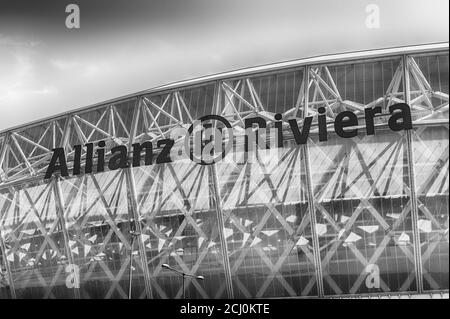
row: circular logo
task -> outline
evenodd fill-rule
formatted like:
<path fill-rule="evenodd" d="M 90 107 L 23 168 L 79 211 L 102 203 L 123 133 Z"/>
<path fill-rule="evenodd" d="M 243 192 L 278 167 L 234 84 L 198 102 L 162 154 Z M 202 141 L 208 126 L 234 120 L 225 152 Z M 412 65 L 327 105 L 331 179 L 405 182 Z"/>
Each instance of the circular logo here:
<path fill-rule="evenodd" d="M 225 157 L 228 152 L 233 148 L 233 131 L 231 125 L 228 120 L 221 116 L 217 115 L 206 115 L 197 120 L 189 127 L 188 132 L 185 137 L 184 144 L 186 154 L 189 154 L 190 159 L 196 163 L 203 165 L 210 165 L 216 163 Z M 227 140 L 225 144 L 224 140 Z"/>

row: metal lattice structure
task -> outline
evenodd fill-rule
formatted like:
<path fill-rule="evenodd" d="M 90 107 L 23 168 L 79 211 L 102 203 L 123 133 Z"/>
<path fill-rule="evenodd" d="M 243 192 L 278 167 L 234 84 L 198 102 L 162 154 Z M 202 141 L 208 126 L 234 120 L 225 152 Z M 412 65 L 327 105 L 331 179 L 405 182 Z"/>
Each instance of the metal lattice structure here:
<path fill-rule="evenodd" d="M 133 265 L 133 298 L 181 298 L 183 294 L 180 279 L 162 267 L 165 262 L 191 275 L 204 275 L 205 282 L 186 278 L 186 295 L 191 298 L 254 297 L 278 297 L 379 295 L 448 292 L 449 198 L 448 43 L 361 52 L 305 59 L 236 71 L 173 84 L 142 92 L 0 132 L 0 241 L 2 268 L 1 295 L 16 298 L 127 298 L 129 263 L 132 255 Z M 166 139 L 178 128 L 184 128 L 203 115 L 216 114 L 227 118 L 237 133 L 243 131 L 245 119 L 257 115 L 271 122 L 275 113 L 283 113 L 283 119 L 315 117 L 307 145 L 296 145 L 291 138 L 281 149 L 262 152 L 255 163 L 224 161 L 208 167 L 184 160 L 64 178 L 42 179 L 55 147 L 63 147 L 72 166 L 74 155 L 73 145 L 107 141 L 107 150 L 121 144 L 130 148 L 133 143 Z M 386 115 L 390 105 L 403 102 L 410 105 L 413 118 L 413 130 L 394 132 L 388 129 L 386 116 L 376 117 L 376 134 L 368 136 L 360 128 L 358 136 L 347 140 L 331 134 L 326 142 L 317 141 L 317 108 L 325 107 L 328 120 L 332 121 L 338 112 L 351 110 L 363 121 L 364 109 L 380 106 Z M 80 288 L 66 288 L 66 267 L 70 263 L 80 268 Z M 141 234 L 132 248 L 129 234 L 130 228 Z M 226 156 L 243 156 L 237 152 Z"/>

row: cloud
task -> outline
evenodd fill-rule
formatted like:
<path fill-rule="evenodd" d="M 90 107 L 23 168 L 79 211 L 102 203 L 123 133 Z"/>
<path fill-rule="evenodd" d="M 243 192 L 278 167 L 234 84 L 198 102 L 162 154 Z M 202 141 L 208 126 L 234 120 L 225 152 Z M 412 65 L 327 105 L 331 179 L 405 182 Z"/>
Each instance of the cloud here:
<path fill-rule="evenodd" d="M 38 46 L 42 43 L 41 41 L 31 40 L 32 41 L 27 41 L 13 37 L 5 36 L 6 35 L 0 33 L 0 45 L 3 49 L 8 47 L 13 48 L 34 48 Z"/>
<path fill-rule="evenodd" d="M 10 37 L 6 37 L 0 34 L 0 57 L 2 69 L 7 76 L 0 77 L 0 107 L 3 115 L 6 109 L 12 109 L 16 112 L 20 110 L 20 105 L 26 108 L 30 103 L 34 103 L 34 100 L 39 97 L 46 96 L 59 93 L 57 88 L 50 84 L 43 83 L 42 78 L 36 67 L 39 63 L 39 55 L 34 48 L 40 44 L 35 41 L 27 41 Z"/>
<path fill-rule="evenodd" d="M 50 59 L 49 61 L 50 65 L 58 71 L 67 73 L 68 76 L 74 75 L 76 76 L 80 75 L 86 77 L 91 77 L 96 76 L 111 70 L 111 69 L 108 63 L 103 61 L 91 62 L 84 62 L 73 60 L 66 60 L 55 58 L 57 59 Z"/>
<path fill-rule="evenodd" d="M 52 66 L 60 71 L 65 71 L 74 69 L 82 65 L 81 63 L 73 61 L 66 61 L 58 59 L 52 59 L 51 58 L 50 63 Z"/>
<path fill-rule="evenodd" d="M 0 92 L 0 107 L 9 107 L 18 103 L 22 102 L 28 104 L 33 104 L 33 99 L 37 97 L 48 95 L 55 94 L 59 91 L 55 87 L 51 86 L 46 86 L 36 89 L 29 88 L 18 86 L 16 87 L 12 87 L 6 88 L 5 92 Z"/>

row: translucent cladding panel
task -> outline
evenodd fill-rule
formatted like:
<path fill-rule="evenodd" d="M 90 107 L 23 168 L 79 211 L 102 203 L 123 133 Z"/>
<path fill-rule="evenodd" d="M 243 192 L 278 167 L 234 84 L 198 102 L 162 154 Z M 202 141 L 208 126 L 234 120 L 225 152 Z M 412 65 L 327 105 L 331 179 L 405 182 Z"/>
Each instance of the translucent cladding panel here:
<path fill-rule="evenodd" d="M 61 139 L 64 126 L 64 120 L 59 120 L 51 121 L 41 124 L 17 130 L 11 133 L 7 138 L 7 146 L 2 151 L 0 160 L 1 164 L 2 180 L 15 180 L 31 176 L 32 175 L 42 173 L 46 168 L 47 162 L 53 148 L 58 144 Z"/>
<path fill-rule="evenodd" d="M 28 185 L 21 188 L 10 188 L 2 190 L 0 198 L 1 212 L 1 232 L 6 248 L 5 254 L 11 270 L 17 298 L 73 298 L 73 291 L 67 288 L 65 281 L 66 277 L 65 270 L 68 260 L 64 247 L 64 241 L 60 221 L 57 215 L 56 195 L 54 183 Z"/>
<path fill-rule="evenodd" d="M 60 183 L 61 191 L 63 195 L 65 208 L 64 214 L 65 224 L 68 230 L 69 240 L 68 244 L 76 264 L 80 270 L 80 294 L 82 298 L 128 298 L 128 285 L 131 254 L 133 266 L 132 278 L 132 298 L 145 298 L 144 280 L 141 261 L 138 252 L 138 244 L 136 240 L 131 251 L 130 224 L 129 212 L 130 208 L 129 191 L 126 182 L 125 169 L 96 174 L 89 174 L 64 180 Z"/>
<path fill-rule="evenodd" d="M 136 99 L 132 99 L 126 101 L 120 102 L 110 105 L 108 131 L 112 136 L 121 140 L 126 140 L 129 138 L 131 130 L 133 117 L 136 107 L 137 103 Z"/>
<path fill-rule="evenodd" d="M 387 107 L 392 104 L 403 102 L 404 98 L 402 82 L 402 66 L 400 58 L 388 58 L 390 59 L 361 61 L 331 65 L 319 65 L 310 67 L 309 72 L 309 84 L 308 115 L 312 116 L 316 115 L 318 107 L 325 107 L 327 116 L 331 120 L 339 113 L 346 110 L 352 111 L 359 116 L 364 116 L 364 108 L 370 107 L 381 106 L 384 113 L 389 113 Z"/>
<path fill-rule="evenodd" d="M 273 74 L 254 77 L 250 79 L 251 83 L 251 86 L 256 94 L 249 92 L 251 100 L 253 95 L 255 100 L 259 101 L 263 107 L 263 110 L 274 113 L 283 113 L 293 109 L 297 106 L 300 107 L 302 102 L 303 102 L 302 97 L 303 70 L 296 70 L 298 71 L 281 72 Z M 301 116 L 298 112 L 296 116 Z"/>
<path fill-rule="evenodd" d="M 143 233 L 142 237 L 145 241 L 145 248 L 150 274 L 153 298 L 183 298 L 182 279 L 177 273 L 161 267 L 164 263 L 179 271 L 196 276 L 204 276 L 205 280 L 186 278 L 185 285 L 185 298 L 222 298 L 226 296 L 223 260 L 215 208 L 214 198 L 212 194 L 210 167 L 196 164 L 189 160 L 181 160 L 176 162 L 149 166 L 136 167 L 132 169 L 136 186 L 139 214 L 141 220 Z"/>
<path fill-rule="evenodd" d="M 187 113 L 189 110 L 189 114 L 192 119 L 197 119 L 202 116 L 212 114 L 216 114 L 213 103 L 214 98 L 215 88 L 214 83 L 205 85 L 188 89 L 182 90 L 179 93 L 178 101 L 185 110 L 186 114 L 181 114 L 185 116 L 183 116 L 183 122 L 185 122 L 186 116 L 190 119 Z"/>
<path fill-rule="evenodd" d="M 70 128 L 69 143 L 70 146 L 103 140 L 109 141 L 108 146 L 112 141 L 116 144 L 121 144 L 129 139 L 134 111 L 137 105 L 136 99 L 132 99 L 98 107 L 94 109 L 79 113 L 75 113 L 69 121 Z"/>
<path fill-rule="evenodd" d="M 413 119 L 417 121 L 435 119 L 448 119 L 449 115 L 448 111 L 449 97 L 449 60 L 448 51 L 446 53 L 436 54 L 435 53 L 421 56 L 408 56 L 408 65 L 410 88 L 410 102 L 413 112 Z"/>
<path fill-rule="evenodd" d="M 306 296 L 317 295 L 314 262 L 306 188 L 304 157 L 302 150 L 291 143 L 287 143 L 284 148 L 258 151 L 258 156 L 252 154 L 244 161 L 242 152 L 229 153 L 222 162 L 216 163 L 225 220 L 224 232 L 228 249 L 235 298 Z"/>
<path fill-rule="evenodd" d="M 153 140 L 164 138 L 169 138 L 172 131 L 176 128 L 183 127 L 188 128 L 193 121 L 204 115 L 212 114 L 216 114 L 213 103 L 215 88 L 214 84 L 209 83 L 201 86 L 163 93 L 145 96 L 142 100 L 138 108 L 138 112 L 136 128 L 136 141 Z"/>
<path fill-rule="evenodd" d="M 320 245 L 325 295 L 331 295 L 384 292 L 416 291 L 416 285 L 411 214 L 410 189 L 407 171 L 406 140 L 404 131 L 396 132 L 379 128 L 374 136 L 368 136 L 363 133 L 354 138 L 346 139 L 332 135 L 327 142 L 321 142 L 314 136 L 310 142 L 310 152 L 317 220 L 317 231 Z"/>
<path fill-rule="evenodd" d="M 273 115 L 276 113 L 288 114 L 294 116 L 301 116 L 303 97 L 303 91 L 302 87 L 303 79 L 303 70 L 294 70 L 254 76 L 253 77 L 223 81 L 220 86 L 221 90 L 221 94 L 220 99 L 222 107 L 221 115 L 224 115 L 233 121 L 237 121 L 250 115 L 257 111 L 263 115 Z"/>
<path fill-rule="evenodd" d="M 449 137 L 448 124 L 443 125 L 437 125 L 417 126 L 414 131 L 413 140 L 413 152 L 415 169 L 417 197 L 417 204 L 419 211 L 418 227 L 420 234 L 423 270 L 423 282 L 425 290 L 437 290 L 448 289 L 449 285 L 449 236 L 448 232 L 449 226 Z"/>

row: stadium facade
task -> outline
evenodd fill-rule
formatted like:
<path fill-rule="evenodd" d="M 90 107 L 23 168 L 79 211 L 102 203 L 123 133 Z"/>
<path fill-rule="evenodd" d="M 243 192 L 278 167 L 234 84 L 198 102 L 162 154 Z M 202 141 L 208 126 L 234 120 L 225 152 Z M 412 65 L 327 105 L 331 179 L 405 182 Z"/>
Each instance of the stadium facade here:
<path fill-rule="evenodd" d="M 449 68 L 448 43 L 322 56 L 245 69 L 172 84 L 109 101 L 0 132 L 0 238 L 2 274 L 0 289 L 0 298 L 128 298 L 130 277 L 133 298 L 183 298 L 183 285 L 179 276 L 161 265 L 166 264 L 185 273 L 204 276 L 204 280 L 187 277 L 185 283 L 186 298 L 337 297 L 449 294 Z M 124 144 L 131 153 L 133 143 L 153 142 L 158 153 L 157 141 L 168 137 L 175 128 L 185 127 L 204 115 L 216 114 L 226 118 L 238 132 L 246 118 L 257 115 L 271 122 L 277 112 L 285 119 L 314 117 L 307 144 L 297 145 L 290 137 L 276 153 L 262 152 L 254 162 L 223 160 L 209 166 L 187 160 L 86 173 L 82 163 L 80 175 L 44 177 L 54 148 L 64 148 L 68 165 L 71 170 L 75 161 L 74 146 L 106 141 L 105 150 Z M 327 141 L 318 141 L 317 109 L 324 106 L 329 124 L 340 111 L 351 110 L 364 128 L 364 109 L 382 107 L 383 114 L 375 118 L 375 135 L 369 135 L 361 128 L 353 138 L 342 138 L 330 131 Z M 413 129 L 394 131 L 388 127 L 389 105 L 406 102 L 411 108 Z M 239 149 L 225 156 L 239 157 Z M 80 158 L 87 158 L 84 147 Z"/>

